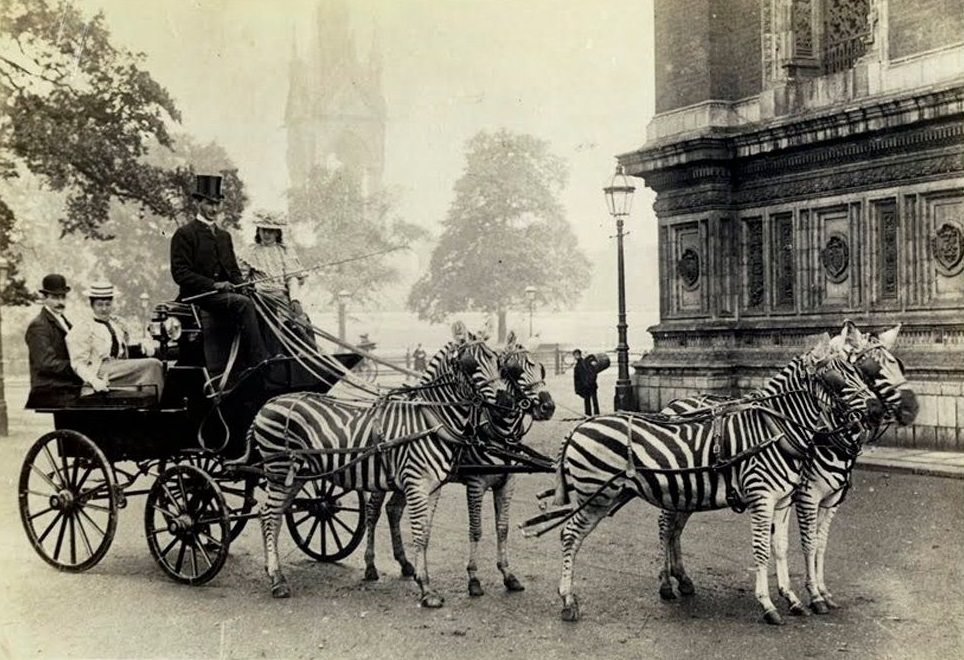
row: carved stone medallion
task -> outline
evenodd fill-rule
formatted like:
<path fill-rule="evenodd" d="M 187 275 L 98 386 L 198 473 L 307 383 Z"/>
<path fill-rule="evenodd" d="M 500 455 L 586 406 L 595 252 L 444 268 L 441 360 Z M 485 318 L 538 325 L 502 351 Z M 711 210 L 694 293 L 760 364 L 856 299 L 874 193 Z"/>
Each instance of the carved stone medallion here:
<path fill-rule="evenodd" d="M 948 221 L 939 226 L 932 239 L 932 247 L 935 258 L 942 272 L 946 275 L 954 275 L 960 272 L 964 257 L 964 232 L 958 223 Z"/>
<path fill-rule="evenodd" d="M 843 235 L 836 233 L 832 233 L 828 239 L 821 253 L 821 259 L 827 276 L 832 282 L 837 283 L 843 282 L 848 277 L 849 261 L 849 247 L 846 239 Z"/>
<path fill-rule="evenodd" d="M 683 283 L 686 288 L 691 289 L 695 288 L 699 282 L 700 274 L 700 261 L 698 253 L 691 248 L 687 248 L 683 252 L 677 264 L 677 272 Z"/>

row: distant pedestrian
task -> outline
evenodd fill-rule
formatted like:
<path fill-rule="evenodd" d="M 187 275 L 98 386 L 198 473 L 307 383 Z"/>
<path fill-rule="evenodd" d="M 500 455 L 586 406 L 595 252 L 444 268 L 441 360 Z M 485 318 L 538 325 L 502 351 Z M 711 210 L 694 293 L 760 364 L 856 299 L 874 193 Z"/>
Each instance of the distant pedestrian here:
<path fill-rule="evenodd" d="M 576 394 L 583 398 L 586 417 L 600 413 L 597 392 L 598 390 L 595 359 L 591 356 L 583 359 L 581 349 L 575 349 L 572 354 L 575 359 L 575 365 L 573 371 L 574 387 Z"/>
<path fill-rule="evenodd" d="M 421 344 L 419 343 L 413 353 L 414 367 L 415 370 L 420 372 L 426 370 L 426 353 Z"/>

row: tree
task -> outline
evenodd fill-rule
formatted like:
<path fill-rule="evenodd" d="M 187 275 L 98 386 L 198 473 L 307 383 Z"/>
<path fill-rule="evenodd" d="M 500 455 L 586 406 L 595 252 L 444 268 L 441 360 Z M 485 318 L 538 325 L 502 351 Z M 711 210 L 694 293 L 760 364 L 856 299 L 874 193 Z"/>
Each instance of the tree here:
<path fill-rule="evenodd" d="M 567 173 L 564 161 L 551 153 L 546 142 L 529 135 L 513 133 L 503 129 L 494 133 L 480 132 L 467 143 L 466 168 L 454 187 L 455 196 L 443 225 L 443 232 L 432 254 L 428 271 L 416 282 L 408 298 L 408 306 L 423 319 L 441 323 L 450 313 L 474 310 L 498 314 L 498 340 L 505 338 L 506 312 L 509 306 L 523 303 L 526 286 L 535 286 L 540 302 L 564 306 L 572 305 L 589 283 L 590 263 L 581 251 L 556 197 L 565 185 Z"/>
<path fill-rule="evenodd" d="M 381 191 L 364 195 L 360 178 L 351 168 L 343 167 L 331 170 L 316 166 L 309 174 L 304 183 L 289 190 L 289 212 L 294 236 L 313 238 L 315 242 L 298 247 L 305 266 L 329 263 L 364 255 L 374 255 L 338 266 L 316 270 L 316 276 L 334 299 L 338 292 L 345 290 L 358 302 L 370 300 L 374 293 L 399 276 L 398 268 L 392 263 L 390 252 L 426 235 L 425 230 L 392 215 L 392 204 L 388 195 Z"/>
<path fill-rule="evenodd" d="M 111 218 L 112 200 L 139 207 L 143 212 L 173 219 L 179 210 L 177 194 L 186 174 L 145 163 L 143 158 L 150 148 L 172 146 L 166 122 L 181 120 L 171 96 L 141 66 L 144 56 L 111 45 L 102 13 L 88 20 L 68 1 L 34 0 L 0 0 L 0 98 L 3 104 L 0 123 L 0 178 L 9 181 L 29 172 L 49 190 L 65 193 L 64 204 L 58 219 L 62 236 L 73 232 L 92 239 L 108 239 L 113 236 L 105 227 Z M 16 216 L 11 206 L 0 198 L 0 248 L 12 263 L 10 292 L 24 291 L 23 280 L 17 277 L 18 255 L 9 251 L 10 235 L 15 230 Z"/>

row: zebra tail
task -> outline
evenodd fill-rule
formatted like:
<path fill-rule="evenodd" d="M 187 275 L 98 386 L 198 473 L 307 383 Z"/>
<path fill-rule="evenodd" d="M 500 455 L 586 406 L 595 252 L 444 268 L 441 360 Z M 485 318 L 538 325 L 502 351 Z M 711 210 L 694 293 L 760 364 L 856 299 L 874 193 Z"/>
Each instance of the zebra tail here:
<path fill-rule="evenodd" d="M 555 495 L 552 503 L 555 506 L 567 506 L 570 502 L 569 489 L 566 472 L 564 465 L 565 453 L 572 436 L 571 432 L 563 443 L 556 462 L 556 482 Z"/>

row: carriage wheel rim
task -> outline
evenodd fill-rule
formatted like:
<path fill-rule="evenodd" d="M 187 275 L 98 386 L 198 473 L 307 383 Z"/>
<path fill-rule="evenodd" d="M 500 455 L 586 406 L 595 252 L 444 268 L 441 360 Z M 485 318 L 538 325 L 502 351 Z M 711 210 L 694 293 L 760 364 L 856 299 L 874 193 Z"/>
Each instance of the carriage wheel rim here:
<path fill-rule="evenodd" d="M 365 512 L 364 495 L 359 491 L 348 490 L 322 478 L 304 482 L 285 515 L 286 525 L 296 546 L 303 552 L 317 561 L 332 562 L 347 558 L 358 546 L 364 537 L 365 529 Z"/>
<path fill-rule="evenodd" d="M 112 543 L 116 529 L 118 502 L 113 470 L 102 451 L 87 436 L 71 430 L 58 430 L 42 435 L 28 450 L 21 469 L 18 493 L 18 501 L 22 524 L 32 547 L 44 561 L 58 569 L 69 572 L 85 572 L 103 559 Z"/>

